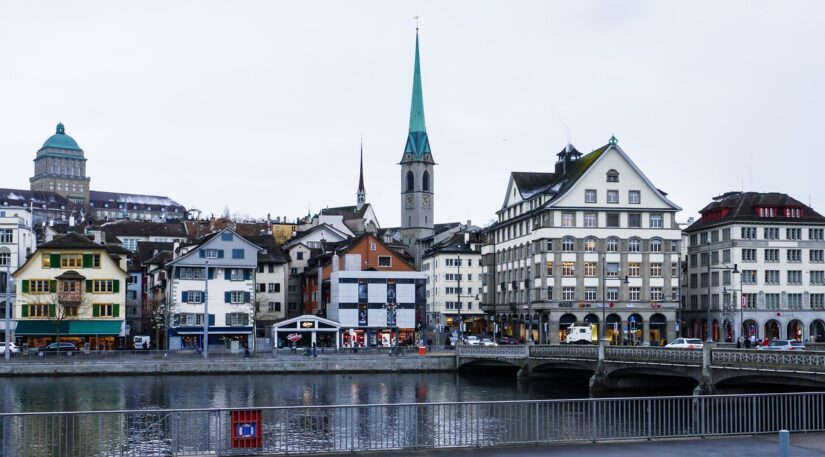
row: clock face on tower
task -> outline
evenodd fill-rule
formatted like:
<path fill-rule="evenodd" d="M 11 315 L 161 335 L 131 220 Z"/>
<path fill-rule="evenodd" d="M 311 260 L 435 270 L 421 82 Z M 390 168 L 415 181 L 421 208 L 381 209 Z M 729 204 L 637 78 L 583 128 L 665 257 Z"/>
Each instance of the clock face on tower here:
<path fill-rule="evenodd" d="M 405 197 L 405 207 L 410 208 L 414 207 L 415 203 L 415 196 L 411 194 Z"/>
<path fill-rule="evenodd" d="M 422 197 L 422 206 L 425 208 L 430 208 L 431 204 L 431 199 L 430 195 L 424 194 Z"/>

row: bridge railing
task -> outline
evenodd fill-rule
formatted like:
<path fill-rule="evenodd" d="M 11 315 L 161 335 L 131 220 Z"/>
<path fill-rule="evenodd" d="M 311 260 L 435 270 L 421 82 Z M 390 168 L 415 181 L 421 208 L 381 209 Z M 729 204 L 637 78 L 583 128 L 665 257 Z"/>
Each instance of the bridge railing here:
<path fill-rule="evenodd" d="M 527 358 L 528 354 L 528 346 L 524 345 L 511 345 L 493 346 L 471 345 L 462 344 L 457 346 L 457 356 L 462 357 L 499 358 Z"/>
<path fill-rule="evenodd" d="M 341 453 L 406 449 L 428 449 L 590 441 L 696 437 L 700 436 L 775 433 L 782 429 L 794 432 L 825 431 L 825 392 L 809 393 L 553 400 L 463 403 L 386 404 L 337 406 L 272 407 L 238 411 L 223 409 L 16 413 L 0 414 L 0 451 L 7 456 L 34 456 L 57 455 L 67 457 L 95 456 L 266 455 Z M 238 418 L 254 426 L 239 427 Z M 237 436 L 239 430 L 250 435 L 246 438 Z"/>
<path fill-rule="evenodd" d="M 596 360 L 598 357 L 598 346 L 588 345 L 568 345 L 535 345 L 531 346 L 529 351 L 530 357 L 543 358 L 565 358 L 588 359 Z"/>
<path fill-rule="evenodd" d="M 605 359 L 619 361 L 645 361 L 665 363 L 672 362 L 683 364 L 696 364 L 701 365 L 703 355 L 701 350 L 690 349 L 672 348 L 642 347 L 609 346 L 605 348 Z"/>
<path fill-rule="evenodd" d="M 712 350 L 711 364 L 715 366 L 745 366 L 779 368 L 794 368 L 815 371 L 825 371 L 825 351 L 767 351 L 740 349 L 720 349 L 716 348 Z"/>

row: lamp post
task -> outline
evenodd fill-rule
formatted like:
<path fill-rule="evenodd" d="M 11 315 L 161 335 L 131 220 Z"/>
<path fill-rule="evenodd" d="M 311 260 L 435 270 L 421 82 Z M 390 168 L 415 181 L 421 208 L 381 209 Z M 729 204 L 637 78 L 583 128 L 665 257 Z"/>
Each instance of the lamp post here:
<path fill-rule="evenodd" d="M 0 250 L 0 254 L 8 254 L 8 259 L 6 265 L 5 303 L 5 321 L 4 334 L 5 340 L 4 355 L 6 362 L 10 361 L 11 352 L 10 345 L 10 323 L 11 307 L 10 303 L 11 297 L 10 298 L 11 288 L 11 250 L 7 247 L 2 247 Z"/>
<path fill-rule="evenodd" d="M 738 290 L 735 286 L 736 284 L 735 280 L 732 281 L 732 285 L 730 289 L 726 287 L 723 288 L 723 294 L 727 295 L 728 291 L 732 292 L 732 297 L 731 301 L 732 305 L 732 313 L 734 316 L 737 304 L 737 297 L 736 292 L 738 291 L 742 296 L 742 287 L 741 276 L 740 278 L 740 284 Z M 739 306 L 739 321 L 738 326 L 734 324 L 734 341 L 738 340 L 738 337 L 744 335 L 744 322 L 742 301 L 740 297 L 738 308 Z M 738 273 L 738 269 L 734 267 L 734 274 Z"/>
<path fill-rule="evenodd" d="M 711 287 L 712 283 L 711 278 L 711 270 L 731 270 L 730 266 L 714 267 L 711 266 L 712 261 L 710 248 L 711 244 L 709 241 L 706 245 L 707 249 L 707 300 L 706 323 L 706 342 L 711 343 L 713 342 L 712 328 L 711 309 L 712 305 L 711 300 Z M 738 274 L 739 272 L 737 264 L 734 264 L 732 269 L 734 274 Z"/>

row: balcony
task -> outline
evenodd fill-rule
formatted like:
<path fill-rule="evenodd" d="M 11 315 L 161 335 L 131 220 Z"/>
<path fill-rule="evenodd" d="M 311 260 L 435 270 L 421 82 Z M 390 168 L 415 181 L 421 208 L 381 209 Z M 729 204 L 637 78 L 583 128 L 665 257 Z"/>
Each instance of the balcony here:
<path fill-rule="evenodd" d="M 62 304 L 66 304 L 79 303 L 82 301 L 82 293 L 79 291 L 61 291 L 57 293 L 58 297 L 58 301 Z"/>

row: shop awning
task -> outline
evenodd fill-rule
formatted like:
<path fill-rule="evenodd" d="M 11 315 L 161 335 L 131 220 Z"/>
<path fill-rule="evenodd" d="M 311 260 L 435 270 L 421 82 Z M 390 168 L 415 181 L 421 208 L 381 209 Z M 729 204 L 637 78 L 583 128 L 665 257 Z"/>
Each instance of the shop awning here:
<path fill-rule="evenodd" d="M 123 321 L 119 320 L 109 321 L 101 321 L 86 320 L 82 321 L 65 321 L 59 322 L 60 336 L 119 335 L 120 333 Z M 52 336 L 56 335 L 58 329 L 58 322 L 48 320 L 32 320 L 26 321 L 18 321 L 15 334 L 21 336 Z"/>

